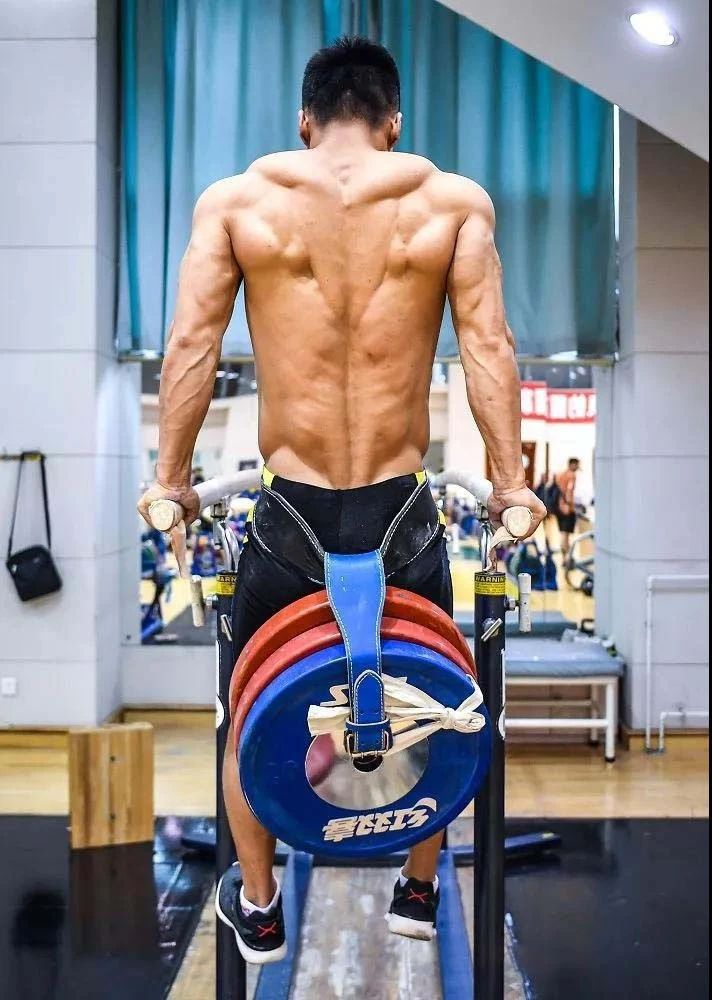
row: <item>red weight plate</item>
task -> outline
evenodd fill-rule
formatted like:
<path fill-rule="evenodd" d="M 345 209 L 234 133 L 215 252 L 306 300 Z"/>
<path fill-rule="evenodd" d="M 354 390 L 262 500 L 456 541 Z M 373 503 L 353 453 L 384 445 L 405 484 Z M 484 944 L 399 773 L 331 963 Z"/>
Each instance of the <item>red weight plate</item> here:
<path fill-rule="evenodd" d="M 440 634 L 425 626 L 401 619 L 384 617 L 381 624 L 381 637 L 415 642 L 442 653 L 466 672 L 476 677 L 471 657 L 465 658 L 460 650 Z M 282 665 L 278 672 L 305 656 L 341 641 L 341 635 L 334 620 L 308 630 L 294 637 L 276 650 L 262 662 L 273 659 Z M 243 662 L 241 657 L 232 676 L 229 695 L 230 715 L 232 719 L 237 704 L 242 698 L 247 685 L 262 664 L 252 660 Z"/>
<path fill-rule="evenodd" d="M 269 656 L 259 667 L 249 672 L 243 669 L 239 676 L 234 672 L 230 692 L 230 709 L 235 738 L 235 746 L 239 746 L 239 737 L 245 718 L 256 698 L 273 679 L 296 662 L 316 652 L 341 642 L 341 636 L 335 621 L 309 630 L 293 639 Z M 407 621 L 387 617 L 382 619 L 381 636 L 385 639 L 396 639 L 424 646 L 442 654 L 468 674 L 474 676 L 471 662 L 445 638 L 427 627 Z"/>
<path fill-rule="evenodd" d="M 296 601 L 273 616 L 248 640 L 235 665 L 231 687 L 235 685 L 238 692 L 242 690 L 252 674 L 270 655 L 300 634 L 335 620 L 325 590 Z M 452 619 L 436 605 L 424 598 L 399 588 L 387 587 L 383 616 L 404 620 L 429 628 L 451 643 L 463 656 L 476 677 L 476 669 L 469 646 Z M 243 671 L 247 675 L 242 679 Z"/>

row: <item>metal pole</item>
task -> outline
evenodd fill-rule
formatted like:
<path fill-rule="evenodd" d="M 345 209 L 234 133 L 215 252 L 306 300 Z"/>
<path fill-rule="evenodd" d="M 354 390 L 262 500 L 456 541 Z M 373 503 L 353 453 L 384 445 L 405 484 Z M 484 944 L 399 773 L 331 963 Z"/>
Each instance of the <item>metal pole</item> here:
<path fill-rule="evenodd" d="M 504 991 L 504 669 L 505 574 L 483 571 L 475 575 L 475 659 L 485 705 L 491 718 L 493 735 L 492 761 L 488 776 L 475 802 L 475 914 L 474 959 L 475 996 L 479 1000 L 502 1000 Z M 489 545 L 485 531 L 482 540 L 484 562 Z"/>
<path fill-rule="evenodd" d="M 217 616 L 217 673 L 216 768 L 216 874 L 218 879 L 236 859 L 222 791 L 222 765 L 229 728 L 229 689 L 234 663 L 232 635 L 232 600 L 237 576 L 230 551 L 223 545 L 223 558 L 230 571 L 220 572 L 216 578 L 216 593 L 214 605 Z M 232 930 L 216 917 L 216 1000 L 247 1000 L 246 966 L 237 948 Z M 215 539 L 221 538 L 217 523 L 217 518 L 224 518 L 227 512 L 223 503 L 213 506 L 213 516 L 216 520 Z"/>

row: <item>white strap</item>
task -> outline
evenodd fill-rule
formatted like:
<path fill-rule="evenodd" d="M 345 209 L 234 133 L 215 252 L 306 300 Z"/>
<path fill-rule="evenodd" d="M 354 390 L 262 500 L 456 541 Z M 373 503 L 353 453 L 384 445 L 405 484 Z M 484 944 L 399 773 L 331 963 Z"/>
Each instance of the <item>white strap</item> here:
<path fill-rule="evenodd" d="M 461 733 L 477 733 L 485 726 L 485 717 L 475 710 L 483 703 L 482 691 L 473 680 L 474 690 L 457 708 L 446 707 L 421 690 L 407 683 L 407 678 L 394 678 L 383 674 L 386 711 L 390 719 L 394 738 L 393 748 L 388 753 L 397 753 L 441 730 L 455 730 Z M 339 738 L 350 715 L 347 685 L 337 685 L 330 689 L 333 701 L 309 706 L 307 722 L 311 735 L 335 734 Z M 428 720 L 424 726 L 416 724 Z"/>

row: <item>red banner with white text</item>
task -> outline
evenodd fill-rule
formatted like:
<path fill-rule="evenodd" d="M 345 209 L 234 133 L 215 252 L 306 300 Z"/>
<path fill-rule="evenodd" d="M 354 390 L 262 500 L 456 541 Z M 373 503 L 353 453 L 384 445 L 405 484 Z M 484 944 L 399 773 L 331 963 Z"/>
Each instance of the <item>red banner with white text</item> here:
<path fill-rule="evenodd" d="M 523 419 L 542 420 L 553 423 L 594 423 L 596 415 L 596 389 L 555 389 L 547 387 L 546 382 L 526 381 L 521 383 L 521 410 Z"/>

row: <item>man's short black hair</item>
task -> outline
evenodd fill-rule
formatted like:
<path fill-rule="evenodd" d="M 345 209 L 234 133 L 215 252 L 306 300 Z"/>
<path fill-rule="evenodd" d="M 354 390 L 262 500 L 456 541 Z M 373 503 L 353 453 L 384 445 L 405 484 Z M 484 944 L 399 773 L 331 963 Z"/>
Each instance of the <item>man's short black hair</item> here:
<path fill-rule="evenodd" d="M 400 82 L 396 63 L 386 48 L 362 37 L 343 37 L 330 46 L 321 49 L 311 57 L 305 69 L 302 88 L 302 107 L 322 126 L 334 120 L 364 120 L 375 129 L 400 109 Z"/>
<path fill-rule="evenodd" d="M 570 459 L 569 457 L 568 464 L 570 465 L 575 464 L 580 465 L 580 461 L 579 459 L 575 457 L 571 457 Z"/>

